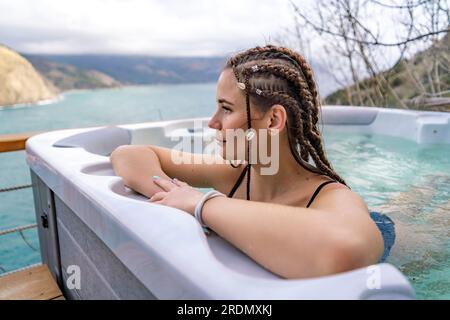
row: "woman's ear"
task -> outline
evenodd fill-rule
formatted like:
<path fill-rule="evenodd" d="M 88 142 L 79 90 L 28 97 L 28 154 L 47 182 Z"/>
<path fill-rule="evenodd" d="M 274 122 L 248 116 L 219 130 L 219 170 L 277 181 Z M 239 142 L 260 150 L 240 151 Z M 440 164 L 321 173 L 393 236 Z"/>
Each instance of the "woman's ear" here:
<path fill-rule="evenodd" d="M 281 105 L 277 104 L 272 106 L 270 112 L 268 113 L 270 117 L 268 120 L 269 120 L 268 130 L 269 129 L 277 129 L 281 132 L 284 128 L 287 120 L 287 114 L 285 108 Z"/>

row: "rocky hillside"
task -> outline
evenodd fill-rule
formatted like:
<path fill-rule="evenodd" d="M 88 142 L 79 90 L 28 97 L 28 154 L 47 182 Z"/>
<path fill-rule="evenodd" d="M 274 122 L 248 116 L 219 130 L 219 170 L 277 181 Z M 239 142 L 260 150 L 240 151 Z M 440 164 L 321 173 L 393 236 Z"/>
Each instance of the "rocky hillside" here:
<path fill-rule="evenodd" d="M 222 69 L 225 64 L 227 57 L 223 56 L 211 57 L 163 57 L 144 55 L 92 54 L 70 55 L 26 54 L 25 57 L 32 62 L 39 71 L 54 82 L 59 87 L 65 89 L 64 81 L 55 81 L 60 79 L 59 71 L 66 75 L 74 68 L 81 70 L 95 70 L 107 76 L 124 85 L 137 85 L 195 83 L 216 82 Z M 314 72 L 319 85 L 321 94 L 326 95 L 336 90 L 337 87 L 326 68 L 320 64 L 311 61 Z M 61 67 L 71 65 L 70 69 Z M 77 77 L 86 82 L 82 76 Z"/>
<path fill-rule="evenodd" d="M 142 55 L 94 54 L 70 55 L 31 55 L 25 55 L 40 71 L 39 61 L 43 59 L 55 63 L 70 65 L 81 70 L 96 70 L 115 79 L 121 83 L 127 85 L 131 84 L 134 85 L 159 84 L 163 83 L 167 84 L 196 83 L 215 82 L 225 61 L 225 57 L 162 57 Z"/>
<path fill-rule="evenodd" d="M 16 53 L 29 67 L 35 68 L 35 73 L 48 88 L 53 93 L 75 89 L 86 89 L 109 88 L 125 85 L 177 84 L 188 83 L 204 83 L 217 81 L 221 70 L 226 62 L 226 57 L 164 57 L 141 55 L 59 55 L 37 54 L 22 54 L 22 58 Z M 326 94 L 333 91 L 336 87 L 329 84 L 330 77 L 321 66 L 313 64 L 317 81 L 318 80 L 321 94 Z M 13 67 L 14 63 L 9 60 L 2 58 L 1 62 L 3 66 L 0 70 L 0 75 L 5 75 L 4 69 Z M 0 103 L 0 105 L 5 105 L 24 101 L 19 99 L 9 99 Z M 15 90 L 22 95 L 30 94 L 23 85 L 22 90 Z M 15 70 L 20 77 L 31 78 L 21 74 L 21 69 Z M 8 87 L 17 81 L 8 79 Z M 35 101 L 41 99 L 32 97 L 27 102 Z M 7 83 L 5 79 L 0 84 Z"/>
<path fill-rule="evenodd" d="M 121 83 L 112 77 L 94 69 L 90 69 L 78 68 L 70 64 L 53 61 L 39 56 L 27 55 L 23 55 L 30 61 L 37 70 L 57 88 L 62 91 L 77 89 L 87 89 L 110 88 L 121 86 Z"/>
<path fill-rule="evenodd" d="M 35 102 L 54 98 L 58 93 L 57 89 L 36 71 L 32 64 L 19 54 L 16 52 L 0 44 L 0 106 L 12 105 L 14 104 Z"/>

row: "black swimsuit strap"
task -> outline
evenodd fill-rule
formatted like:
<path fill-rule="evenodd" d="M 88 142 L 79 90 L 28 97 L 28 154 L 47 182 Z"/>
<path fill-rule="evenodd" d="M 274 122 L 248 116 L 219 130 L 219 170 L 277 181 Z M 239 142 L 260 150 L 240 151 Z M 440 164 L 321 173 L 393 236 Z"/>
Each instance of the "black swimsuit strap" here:
<path fill-rule="evenodd" d="M 248 169 L 248 164 L 241 173 L 238 179 L 232 189 L 228 195 L 229 198 L 232 198 L 234 194 L 242 182 Z"/>
<path fill-rule="evenodd" d="M 317 195 L 324 186 L 330 183 L 338 183 L 338 181 L 330 180 L 332 181 L 327 181 L 321 184 L 315 191 L 309 202 L 306 207 L 307 208 L 309 207 Z"/>
<path fill-rule="evenodd" d="M 248 168 L 247 169 L 248 164 L 241 173 L 239 177 L 234 186 L 228 195 L 229 198 L 232 198 L 234 194 L 242 182 L 244 178 Z M 317 195 L 324 186 L 330 183 L 338 183 L 338 181 L 331 180 L 323 183 L 316 189 L 313 195 L 307 205 L 306 208 L 308 208 L 311 204 Z M 350 189 L 348 186 L 347 187 Z"/>

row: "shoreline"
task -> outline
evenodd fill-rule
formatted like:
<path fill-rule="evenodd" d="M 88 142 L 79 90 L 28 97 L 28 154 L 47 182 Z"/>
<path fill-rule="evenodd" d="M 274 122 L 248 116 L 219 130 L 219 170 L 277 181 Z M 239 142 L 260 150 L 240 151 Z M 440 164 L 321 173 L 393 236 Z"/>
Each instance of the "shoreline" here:
<path fill-rule="evenodd" d="M 9 105 L 0 105 L 0 111 L 11 109 L 16 109 L 34 106 L 48 105 L 64 100 L 64 96 L 67 94 L 88 92 L 108 90 L 118 90 L 130 88 L 140 88 L 160 86 L 168 86 L 189 85 L 193 85 L 216 84 L 216 82 L 196 82 L 192 83 L 173 83 L 175 84 L 167 83 L 141 84 L 135 84 L 123 85 L 115 87 L 100 88 L 82 89 L 71 89 L 62 91 L 54 98 L 50 99 L 46 99 L 33 102 L 21 103 Z"/>
<path fill-rule="evenodd" d="M 200 82 L 196 83 L 175 83 L 173 84 L 169 83 L 165 83 L 143 84 L 135 84 L 123 85 L 115 87 L 100 88 L 84 89 L 72 89 L 66 90 L 61 92 L 61 94 L 74 93 L 92 91 L 114 90 L 118 90 L 130 88 L 143 88 L 147 87 L 164 86 L 168 86 L 189 85 L 193 85 L 216 84 L 216 82 Z"/>
<path fill-rule="evenodd" d="M 21 103 L 9 105 L 4 106 L 0 105 L 0 111 L 11 109 L 19 109 L 34 106 L 39 106 L 52 104 L 60 101 L 64 100 L 64 93 L 59 93 L 57 96 L 51 99 L 45 99 L 34 102 Z"/>

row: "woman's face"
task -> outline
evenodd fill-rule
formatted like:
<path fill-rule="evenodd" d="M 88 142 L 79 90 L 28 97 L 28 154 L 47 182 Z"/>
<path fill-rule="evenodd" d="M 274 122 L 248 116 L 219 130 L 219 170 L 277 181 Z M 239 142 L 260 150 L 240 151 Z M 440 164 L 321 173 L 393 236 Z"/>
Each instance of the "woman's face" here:
<path fill-rule="evenodd" d="M 222 149 L 222 156 L 226 159 L 232 160 L 233 159 L 242 159 L 240 147 L 238 152 L 238 147 L 246 143 L 246 139 L 242 135 L 238 135 L 238 133 L 247 131 L 247 114 L 244 91 L 237 87 L 237 81 L 231 68 L 227 68 L 222 72 L 218 80 L 216 95 L 217 108 L 208 124 L 209 127 L 217 130 L 216 137 L 217 142 Z M 264 123 L 258 120 L 263 117 L 263 113 L 255 111 L 255 108 L 251 107 L 252 128 L 256 129 L 264 127 Z M 234 137 L 234 150 L 232 159 L 229 155 L 225 156 L 225 151 L 232 152 L 226 149 L 227 143 L 227 132 L 229 138 L 231 133 Z M 244 151 L 245 156 L 245 148 Z"/>
<path fill-rule="evenodd" d="M 217 106 L 216 110 L 208 124 L 209 127 L 218 130 L 217 135 L 220 140 L 224 140 L 226 129 L 234 129 L 241 128 L 246 129 L 246 114 L 245 97 L 241 89 L 237 88 L 237 81 L 231 69 L 225 69 L 220 75 L 217 86 L 216 95 L 216 100 Z"/>

